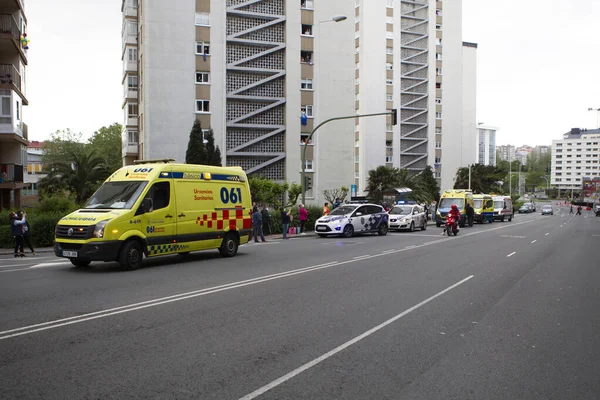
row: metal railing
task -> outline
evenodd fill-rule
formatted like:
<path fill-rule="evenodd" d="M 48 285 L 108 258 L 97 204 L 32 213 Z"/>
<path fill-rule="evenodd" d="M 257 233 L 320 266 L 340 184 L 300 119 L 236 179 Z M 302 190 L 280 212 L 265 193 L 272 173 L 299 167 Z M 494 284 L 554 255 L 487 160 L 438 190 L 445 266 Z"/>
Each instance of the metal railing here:
<path fill-rule="evenodd" d="M 20 32 L 19 26 L 13 16 L 9 14 L 0 14 L 0 34 L 10 34 L 15 41 L 20 42 L 21 30 Z"/>
<path fill-rule="evenodd" d="M 23 176 L 23 166 L 16 164 L 0 164 L 0 183 L 24 183 Z"/>
<path fill-rule="evenodd" d="M 22 87 L 22 81 L 21 76 L 17 69 L 11 64 L 0 64 L 0 83 L 5 84 L 11 84 L 15 86 L 20 92 Z"/>

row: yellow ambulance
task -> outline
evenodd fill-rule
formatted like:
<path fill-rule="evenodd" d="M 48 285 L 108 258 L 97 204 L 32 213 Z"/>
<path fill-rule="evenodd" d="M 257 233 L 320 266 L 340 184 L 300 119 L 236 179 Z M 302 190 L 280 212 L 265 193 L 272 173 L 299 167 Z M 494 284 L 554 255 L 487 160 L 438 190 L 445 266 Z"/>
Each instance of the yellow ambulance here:
<path fill-rule="evenodd" d="M 437 207 L 436 216 L 436 226 L 439 227 L 444 223 L 445 225 L 446 217 L 452 206 L 455 203 L 461 212 L 461 218 L 459 222 L 459 227 L 464 227 L 466 223 L 466 210 L 465 208 L 467 203 L 473 206 L 473 195 L 472 190 L 466 189 L 453 189 L 451 190 L 445 190 L 442 194 L 440 201 Z"/>
<path fill-rule="evenodd" d="M 232 257 L 237 254 L 238 246 L 248 242 L 251 226 L 251 197 L 246 175 L 240 167 L 221 167 L 173 163 L 174 160 L 148 160 L 124 167 L 113 173 L 93 195 L 82 208 L 62 218 L 56 226 L 54 251 L 56 256 L 68 258 L 75 266 L 86 267 L 93 261 L 118 261 L 124 269 L 135 269 L 141 267 L 143 256 L 150 257 L 174 254 L 187 254 L 193 251 L 218 249 L 223 257 Z"/>

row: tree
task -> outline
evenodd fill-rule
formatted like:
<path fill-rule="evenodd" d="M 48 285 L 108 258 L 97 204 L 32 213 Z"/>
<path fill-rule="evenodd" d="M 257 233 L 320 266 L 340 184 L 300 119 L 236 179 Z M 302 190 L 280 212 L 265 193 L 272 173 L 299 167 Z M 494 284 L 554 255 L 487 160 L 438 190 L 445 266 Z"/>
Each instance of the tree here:
<path fill-rule="evenodd" d="M 486 194 L 502 192 L 501 182 L 505 176 L 505 172 L 496 167 L 491 165 L 486 166 L 481 164 L 475 164 L 471 166 L 471 188 L 475 193 Z M 469 167 L 463 167 L 458 170 L 456 175 L 454 189 L 465 189 L 469 187 Z"/>
<path fill-rule="evenodd" d="M 73 132 L 69 128 L 62 130 L 58 130 L 50 135 L 50 139 L 44 142 L 42 161 L 46 170 L 53 164 L 62 162 L 69 159 L 70 155 L 80 151 L 85 145 L 82 141 L 82 133 Z"/>
<path fill-rule="evenodd" d="M 423 202 L 431 201 L 433 199 L 428 194 L 423 178 L 420 174 L 411 174 L 407 169 L 389 168 L 384 166 L 380 166 L 373 170 L 369 171 L 369 176 L 367 186 L 368 197 L 373 201 L 378 202 L 383 201 L 383 192 L 389 189 L 401 187 L 406 187 L 411 189 L 413 193 L 410 193 L 409 198 L 416 201 Z"/>
<path fill-rule="evenodd" d="M 186 163 L 191 164 L 195 164 L 219 166 L 222 165 L 221 153 L 219 147 L 214 144 L 214 134 L 212 129 L 203 135 L 200 121 L 196 119 L 191 130 L 189 139 L 188 148 L 186 154 Z M 207 143 L 203 143 L 205 139 Z"/>
<path fill-rule="evenodd" d="M 324 196 L 324 197 L 328 202 L 330 204 L 334 204 L 336 199 L 339 199 L 341 203 L 345 200 L 349 192 L 349 188 L 343 186 L 340 188 L 338 188 L 330 190 L 325 190 L 322 192 Z"/>
<path fill-rule="evenodd" d="M 279 209 L 291 207 L 295 205 L 301 193 L 302 189 L 301 185 L 297 183 L 281 183 L 273 181 L 264 177 L 251 177 L 249 180 L 250 191 L 252 196 L 252 200 L 258 204 L 267 204 L 271 206 L 275 209 Z M 284 196 L 287 192 L 287 200 L 284 204 Z"/>
<path fill-rule="evenodd" d="M 420 173 L 418 178 L 428 198 L 427 201 L 429 204 L 432 200 L 439 201 L 440 197 L 440 186 L 435 178 L 434 173 L 432 167 L 429 165 Z"/>
<path fill-rule="evenodd" d="M 205 159 L 206 161 L 206 152 L 203 140 L 202 130 L 200 121 L 196 119 L 194 122 L 189 138 L 188 147 L 186 153 L 186 158 L 185 162 L 188 164 L 202 164 Z"/>
<path fill-rule="evenodd" d="M 112 173 L 123 166 L 122 153 L 122 138 L 123 128 L 121 124 L 117 123 L 114 123 L 107 127 L 103 127 L 94 133 L 87 143 L 104 159 L 108 171 Z"/>
<path fill-rule="evenodd" d="M 107 168 L 105 161 L 93 148 L 85 146 L 74 146 L 66 155 L 65 159 L 50 164 L 50 172 L 47 178 L 49 182 L 57 182 L 60 186 L 65 188 L 75 195 L 75 201 L 80 204 L 84 202 L 111 173 Z"/>

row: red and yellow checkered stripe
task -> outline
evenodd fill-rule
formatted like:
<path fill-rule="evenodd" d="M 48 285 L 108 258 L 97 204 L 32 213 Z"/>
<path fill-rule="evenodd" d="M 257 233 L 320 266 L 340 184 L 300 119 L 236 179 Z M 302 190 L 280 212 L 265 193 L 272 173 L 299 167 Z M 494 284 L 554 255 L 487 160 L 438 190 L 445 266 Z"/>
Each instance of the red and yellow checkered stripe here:
<path fill-rule="evenodd" d="M 237 207 L 232 209 L 223 209 L 201 214 L 195 222 L 201 226 L 205 226 L 209 229 L 215 228 L 220 231 L 225 230 L 226 226 L 230 230 L 234 230 L 251 229 L 252 225 L 251 213 L 244 213 L 244 208 L 240 207 Z"/>

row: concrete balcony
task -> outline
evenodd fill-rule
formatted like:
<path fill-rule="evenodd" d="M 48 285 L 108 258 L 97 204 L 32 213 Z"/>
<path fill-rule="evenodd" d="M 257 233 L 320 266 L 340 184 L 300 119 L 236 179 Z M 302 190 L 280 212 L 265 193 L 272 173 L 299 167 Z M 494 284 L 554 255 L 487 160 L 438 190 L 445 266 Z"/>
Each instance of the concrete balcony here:
<path fill-rule="evenodd" d="M 23 105 L 29 105 L 28 101 L 23 93 L 24 85 L 21 75 L 15 67 L 11 64 L 0 64 L 0 89 L 4 89 L 13 90 L 21 97 Z"/>
<path fill-rule="evenodd" d="M 124 76 L 128 74 L 126 73 L 137 73 L 138 69 L 138 66 L 137 61 L 129 61 L 127 60 L 123 62 L 123 72 Z"/>
<path fill-rule="evenodd" d="M 14 143 L 16 142 L 23 145 L 28 145 L 29 143 L 27 138 L 28 136 L 28 129 L 27 125 L 19 121 L 18 121 L 16 125 L 12 123 L 6 124 L 0 124 L 0 142 L 7 143 Z M 2 159 L 1 155 L 0 159 Z"/>
<path fill-rule="evenodd" d="M 137 7 L 129 6 L 124 6 L 126 7 L 122 7 L 123 16 L 126 17 L 130 17 L 137 18 L 138 14 L 138 9 Z"/>
<path fill-rule="evenodd" d="M 123 144 L 122 155 L 124 157 L 137 157 L 137 156 L 139 152 L 139 147 L 138 143 L 125 143 Z"/>
<path fill-rule="evenodd" d="M 27 63 L 27 54 L 21 43 L 20 38 L 22 33 L 14 17 L 9 14 L 0 14 L 0 53 L 7 56 L 20 55 L 25 65 Z"/>
<path fill-rule="evenodd" d="M 126 120 L 126 126 L 129 127 L 137 127 L 138 125 L 138 117 L 136 116 L 128 116 Z"/>

